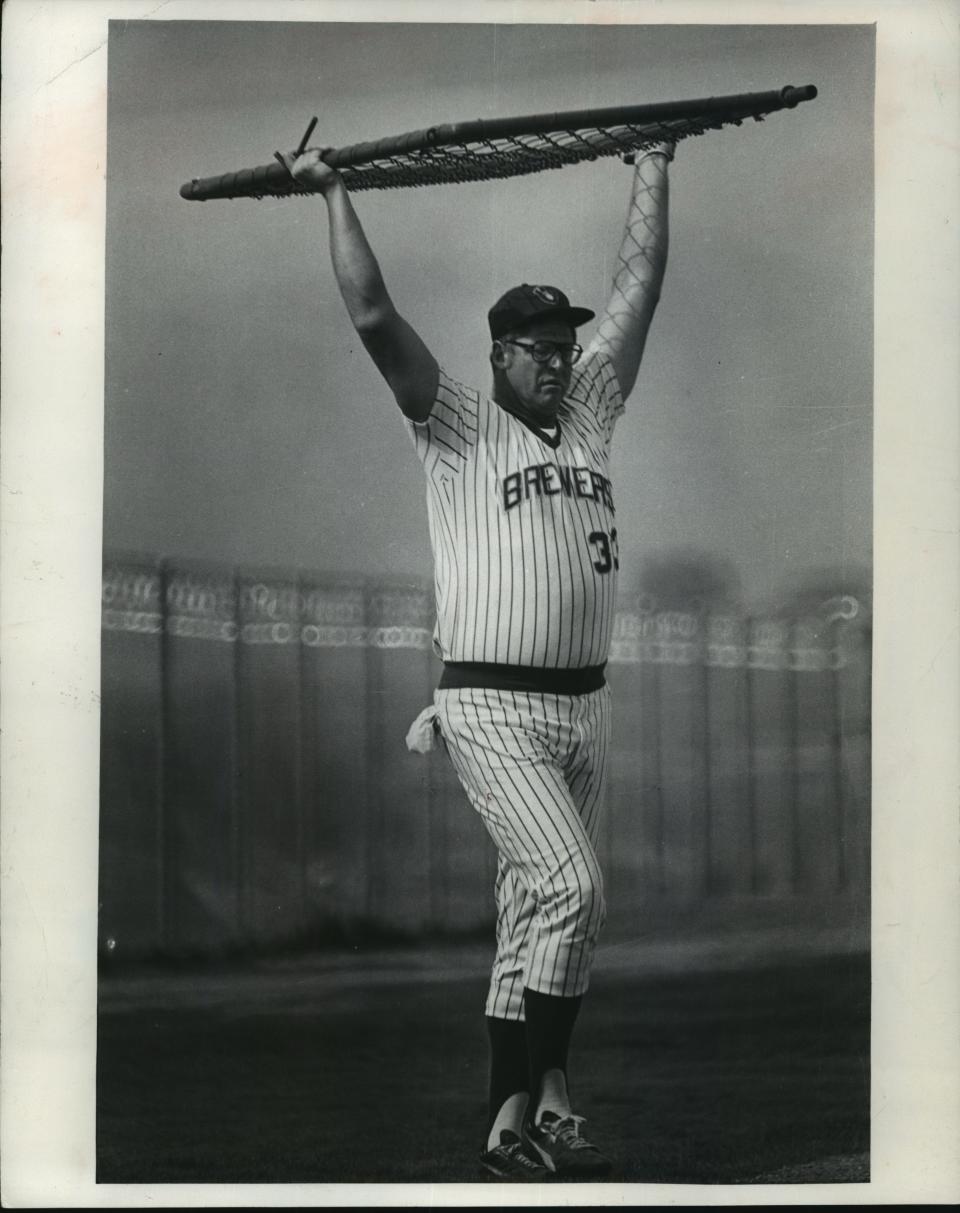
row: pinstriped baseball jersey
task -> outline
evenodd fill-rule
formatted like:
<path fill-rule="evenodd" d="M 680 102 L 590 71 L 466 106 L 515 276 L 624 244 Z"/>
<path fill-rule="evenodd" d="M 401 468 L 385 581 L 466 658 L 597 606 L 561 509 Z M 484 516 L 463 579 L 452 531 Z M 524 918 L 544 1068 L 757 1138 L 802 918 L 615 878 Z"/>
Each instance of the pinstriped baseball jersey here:
<path fill-rule="evenodd" d="M 599 665 L 607 659 L 616 597 L 618 538 L 608 465 L 612 433 L 624 406 L 614 369 L 607 356 L 597 354 L 577 365 L 568 391 L 558 411 L 559 432 L 553 439 L 538 433 L 483 394 L 456 382 L 441 369 L 436 401 L 425 423 L 406 422 L 426 473 L 429 528 L 434 559 L 437 608 L 435 647 L 444 660 L 561 669 Z"/>

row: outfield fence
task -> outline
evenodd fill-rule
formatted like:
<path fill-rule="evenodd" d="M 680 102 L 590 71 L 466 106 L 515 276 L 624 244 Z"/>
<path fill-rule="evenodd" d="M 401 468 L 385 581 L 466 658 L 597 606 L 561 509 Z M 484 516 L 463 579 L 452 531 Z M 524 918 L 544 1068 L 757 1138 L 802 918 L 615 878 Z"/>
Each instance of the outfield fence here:
<path fill-rule="evenodd" d="M 302 574 L 295 576 L 120 557 L 106 559 L 103 577 L 99 948 L 112 956 L 208 955 L 236 949 L 313 943 L 352 932 L 460 933 L 490 925 L 495 854 L 442 753 L 410 754 L 403 741 L 411 720 L 430 701 L 440 668 L 432 650 L 433 602 L 427 583 Z M 703 923 L 774 913 L 862 928 L 869 891 L 870 651 L 868 611 L 856 597 L 840 592 L 794 610 L 756 619 L 728 609 L 660 604 L 647 594 L 621 604 L 608 669 L 616 709 L 606 821 L 601 846 L 613 934 L 653 932 L 682 915 Z"/>

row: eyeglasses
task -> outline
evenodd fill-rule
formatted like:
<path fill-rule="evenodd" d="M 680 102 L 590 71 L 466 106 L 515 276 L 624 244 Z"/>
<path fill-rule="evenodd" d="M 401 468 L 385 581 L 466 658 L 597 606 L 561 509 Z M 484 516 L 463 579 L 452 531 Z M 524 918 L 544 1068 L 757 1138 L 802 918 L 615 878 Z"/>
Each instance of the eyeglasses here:
<path fill-rule="evenodd" d="M 528 351 L 535 362 L 545 364 L 550 362 L 558 355 L 564 365 L 571 366 L 578 361 L 583 351 L 581 346 L 574 344 L 559 343 L 547 340 L 540 340 L 530 343 L 503 337 L 503 343 L 515 345 Z"/>

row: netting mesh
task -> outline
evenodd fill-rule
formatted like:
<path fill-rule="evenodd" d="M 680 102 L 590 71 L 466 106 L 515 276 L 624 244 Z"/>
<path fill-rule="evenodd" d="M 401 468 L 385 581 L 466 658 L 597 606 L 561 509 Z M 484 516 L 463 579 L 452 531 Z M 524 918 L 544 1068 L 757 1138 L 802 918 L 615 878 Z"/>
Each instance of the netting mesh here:
<path fill-rule="evenodd" d="M 594 112 L 594 122 L 589 111 L 552 116 L 558 121 L 553 125 L 548 116 L 475 122 L 436 128 L 336 150 L 327 156 L 328 162 L 338 169 L 349 191 L 400 188 L 470 182 L 530 174 L 605 157 L 635 153 L 668 139 L 678 141 L 732 125 L 738 126 L 750 118 L 760 122 L 768 114 L 817 95 L 813 87 L 735 97 Z M 212 178 L 192 180 L 181 188 L 181 196 L 190 199 L 303 196 L 315 192 L 296 183 L 282 166 L 275 163 Z"/>
<path fill-rule="evenodd" d="M 350 191 L 459 183 L 524 175 L 608 156 L 638 151 L 669 138 L 676 140 L 701 133 L 708 128 L 706 123 L 696 124 L 677 122 L 638 127 L 627 124 L 616 127 L 511 136 L 397 154 L 341 169 L 341 174 Z M 713 125 L 718 127 L 724 124 L 718 120 Z"/>

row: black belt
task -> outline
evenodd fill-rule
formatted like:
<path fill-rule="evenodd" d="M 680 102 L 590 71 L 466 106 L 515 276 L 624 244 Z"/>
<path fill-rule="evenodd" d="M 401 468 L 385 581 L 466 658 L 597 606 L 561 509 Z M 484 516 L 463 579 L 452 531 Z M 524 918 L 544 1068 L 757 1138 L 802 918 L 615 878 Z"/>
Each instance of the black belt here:
<path fill-rule="evenodd" d="M 445 662 L 438 689 L 480 688 L 548 694 L 579 695 L 597 691 L 605 685 L 605 664 L 575 669 L 556 669 L 484 663 Z"/>

